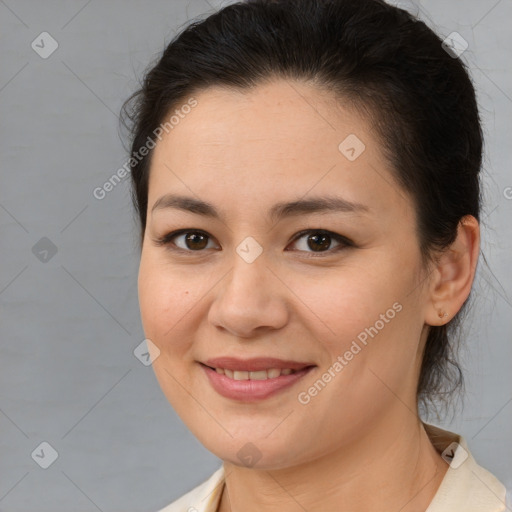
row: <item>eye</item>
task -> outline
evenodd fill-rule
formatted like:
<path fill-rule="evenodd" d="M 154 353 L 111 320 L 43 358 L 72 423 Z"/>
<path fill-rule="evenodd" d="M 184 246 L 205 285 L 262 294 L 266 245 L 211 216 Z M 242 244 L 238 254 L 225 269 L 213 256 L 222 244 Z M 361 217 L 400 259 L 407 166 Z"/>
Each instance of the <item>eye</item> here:
<path fill-rule="evenodd" d="M 155 240 L 156 245 L 161 246 L 176 246 L 178 251 L 193 252 L 199 252 L 203 249 L 208 248 L 208 243 L 209 235 L 204 232 L 197 230 L 192 230 L 181 230 L 169 233 L 159 239 Z M 173 238 L 179 240 L 181 236 L 181 244 L 173 242 Z M 170 247 L 172 250 L 176 250 L 174 248 Z"/>
<path fill-rule="evenodd" d="M 307 231 L 302 231 L 294 238 L 294 243 L 304 238 L 306 240 L 299 244 L 299 250 L 306 252 L 318 253 L 335 252 L 354 245 L 349 239 L 339 234 L 324 230 L 305 230 Z M 339 244 L 333 250 L 331 247 L 331 243 L 333 239 Z M 308 252 L 308 248 L 313 250 L 309 251 Z"/>
<path fill-rule="evenodd" d="M 353 242 L 344 236 L 328 231 L 320 229 L 310 230 L 300 231 L 295 237 L 292 243 L 296 243 L 308 235 L 307 239 L 301 244 L 303 248 L 299 248 L 299 252 L 309 252 L 313 253 L 310 257 L 315 257 L 315 252 L 320 256 L 324 253 L 330 253 L 354 246 Z M 185 252 L 200 252 L 204 249 L 213 248 L 207 245 L 211 237 L 207 233 L 200 230 L 186 229 L 169 233 L 154 241 L 157 246 L 168 246 L 169 250 Z M 332 240 L 335 240 L 339 244 L 333 249 L 331 248 Z M 306 249 L 312 249 L 310 252 Z M 177 244 L 174 240 L 178 240 Z"/>

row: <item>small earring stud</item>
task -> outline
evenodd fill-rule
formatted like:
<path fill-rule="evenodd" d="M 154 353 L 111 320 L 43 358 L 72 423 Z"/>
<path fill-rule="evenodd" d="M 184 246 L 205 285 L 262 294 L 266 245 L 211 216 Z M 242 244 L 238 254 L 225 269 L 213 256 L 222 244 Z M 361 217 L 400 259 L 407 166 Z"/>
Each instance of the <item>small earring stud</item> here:
<path fill-rule="evenodd" d="M 439 310 L 438 313 L 439 318 L 443 318 L 448 316 L 448 315 L 445 311 L 441 310 Z"/>

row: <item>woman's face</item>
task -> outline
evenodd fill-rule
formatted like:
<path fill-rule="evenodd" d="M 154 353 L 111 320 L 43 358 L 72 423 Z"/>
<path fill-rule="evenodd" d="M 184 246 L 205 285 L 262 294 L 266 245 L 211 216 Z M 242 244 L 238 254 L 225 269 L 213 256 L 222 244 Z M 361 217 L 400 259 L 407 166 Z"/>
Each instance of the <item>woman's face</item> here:
<path fill-rule="evenodd" d="M 414 410 L 427 298 L 422 281 L 427 276 L 421 264 L 412 200 L 396 184 L 372 128 L 359 114 L 311 86 L 296 82 L 276 81 L 244 93 L 215 87 L 194 96 L 198 103 L 155 145 L 150 174 L 147 219 L 138 282 L 141 313 L 145 336 L 155 345 L 153 368 L 163 392 L 185 424 L 206 447 L 223 460 L 268 469 L 290 467 L 351 446 L 378 425 L 398 427 L 404 414 Z M 262 374 L 262 370 L 279 367 L 295 369 L 292 374 L 273 372 Z M 185 232 L 168 239 L 167 246 L 155 241 L 179 229 Z M 207 368 L 207 364 L 234 370 L 223 375 Z M 188 202 L 160 199 L 168 195 L 188 198 Z M 209 360 L 227 357 L 239 359 L 231 362 Z M 326 208 L 318 208 L 328 197 L 331 202 Z"/>

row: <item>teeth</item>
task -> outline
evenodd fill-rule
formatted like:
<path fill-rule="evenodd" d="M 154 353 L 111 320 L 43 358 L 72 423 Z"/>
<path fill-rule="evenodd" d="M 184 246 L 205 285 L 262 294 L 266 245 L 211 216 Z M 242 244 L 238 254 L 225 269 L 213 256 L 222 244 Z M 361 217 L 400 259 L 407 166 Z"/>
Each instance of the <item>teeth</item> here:
<path fill-rule="evenodd" d="M 261 370 L 263 371 L 257 371 L 249 372 L 249 376 L 250 380 L 266 380 L 267 378 L 267 371 L 265 370 Z"/>
<path fill-rule="evenodd" d="M 268 369 L 267 372 L 268 378 L 274 378 L 278 377 L 281 373 L 281 370 L 279 369 Z"/>
<path fill-rule="evenodd" d="M 276 378 L 282 375 L 289 375 L 295 372 L 295 370 L 289 369 L 277 369 L 275 368 L 266 370 L 254 371 L 242 371 L 218 368 L 214 368 L 217 373 L 226 375 L 229 378 L 236 380 L 263 380 Z"/>

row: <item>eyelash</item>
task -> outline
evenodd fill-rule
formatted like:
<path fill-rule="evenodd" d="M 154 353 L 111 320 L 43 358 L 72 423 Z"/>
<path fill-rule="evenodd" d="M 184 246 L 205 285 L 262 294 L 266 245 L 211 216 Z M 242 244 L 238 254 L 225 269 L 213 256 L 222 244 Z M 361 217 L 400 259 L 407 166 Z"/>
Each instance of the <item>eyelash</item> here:
<path fill-rule="evenodd" d="M 327 235 L 339 243 L 341 244 L 333 249 L 329 249 L 325 251 L 314 252 L 304 251 L 298 251 L 310 254 L 308 257 L 316 258 L 331 254 L 350 247 L 355 247 L 355 244 L 349 239 L 343 236 L 333 232 L 321 229 L 311 229 L 307 230 L 303 230 L 296 234 L 291 243 L 293 243 L 299 240 L 306 235 L 311 234 Z M 171 240 L 179 235 L 192 233 L 205 235 L 207 237 L 211 239 L 209 234 L 201 230 L 188 228 L 171 232 L 158 239 L 154 239 L 154 241 L 157 246 L 165 246 L 169 250 L 184 253 L 200 253 L 206 251 L 203 249 L 194 251 L 177 247 L 175 245 Z"/>

